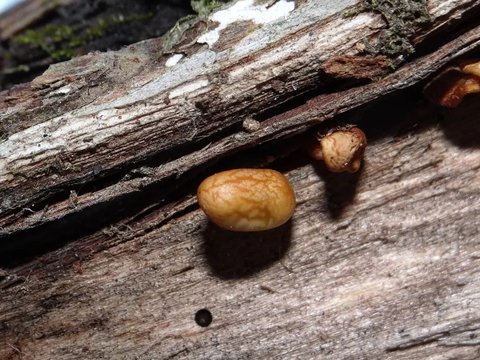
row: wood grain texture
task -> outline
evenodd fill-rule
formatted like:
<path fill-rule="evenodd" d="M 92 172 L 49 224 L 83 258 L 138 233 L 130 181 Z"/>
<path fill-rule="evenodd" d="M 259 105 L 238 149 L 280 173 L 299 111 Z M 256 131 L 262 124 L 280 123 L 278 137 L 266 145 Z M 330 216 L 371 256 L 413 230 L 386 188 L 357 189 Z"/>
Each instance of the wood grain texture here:
<path fill-rule="evenodd" d="M 3 289 L 0 307 L 1 359 L 24 359 L 254 359 L 261 358 L 294 359 L 477 359 L 480 355 L 480 232 L 478 224 L 480 213 L 480 146 L 477 122 L 478 98 L 473 97 L 458 109 L 441 113 L 443 120 L 427 106 L 416 107 L 418 92 L 406 98 L 396 97 L 366 112 L 361 124 L 370 140 L 363 171 L 357 176 L 327 173 L 322 167 L 309 164 L 296 152 L 274 166 L 285 171 L 296 190 L 299 205 L 291 223 L 271 232 L 250 234 L 230 233 L 208 224 L 205 217 L 189 196 L 170 207 L 156 209 L 122 227 L 106 229 L 71 243 L 38 260 L 20 267 L 4 277 L 22 277 L 23 281 Z M 202 328 L 194 323 L 194 313 L 201 308 L 210 309 L 214 320 L 208 328 Z M 384 118 L 386 108 L 392 112 L 390 120 Z"/>

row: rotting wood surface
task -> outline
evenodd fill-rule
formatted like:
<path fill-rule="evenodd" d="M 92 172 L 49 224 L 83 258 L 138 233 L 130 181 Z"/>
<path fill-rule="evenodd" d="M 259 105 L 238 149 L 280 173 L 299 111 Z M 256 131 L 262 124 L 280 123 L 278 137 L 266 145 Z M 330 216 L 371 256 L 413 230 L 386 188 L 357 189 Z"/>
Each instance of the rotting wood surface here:
<path fill-rule="evenodd" d="M 303 161 L 297 152 L 274 166 L 286 172 L 297 192 L 298 207 L 291 223 L 274 231 L 263 234 L 231 234 L 208 224 L 203 214 L 188 197 L 122 226 L 108 228 L 71 243 L 15 270 L 15 275 L 24 277 L 2 291 L 0 328 L 4 345 L 0 349 L 1 359 L 61 359 L 240 359 L 263 358 L 300 359 L 477 359 L 480 355 L 480 239 L 477 219 L 480 215 L 480 148 L 477 123 L 478 101 L 473 98 L 456 111 L 445 113 L 441 123 L 427 111 L 412 112 L 416 100 L 400 102 L 396 96 L 380 111 L 370 111 L 363 125 L 371 139 L 363 172 L 354 178 L 332 175 Z M 213 323 L 205 329 L 195 325 L 194 313 L 201 308 L 208 308 L 213 314 Z M 392 109 L 395 126 L 384 122 L 384 109 Z"/>
<path fill-rule="evenodd" d="M 222 75 L 213 89 L 190 92 L 186 98 L 176 99 L 179 88 L 158 89 L 156 78 L 166 71 L 162 62 L 146 65 L 162 45 L 154 39 L 116 53 L 92 54 L 55 67 L 34 82 L 2 94 L 5 112 L 2 116 L 5 138 L 2 149 L 23 144 L 27 157 L 3 158 L 4 165 L 16 165 L 3 175 L 1 262 L 6 271 L 0 272 L 0 359 L 246 359 L 250 358 L 401 359 L 476 359 L 480 358 L 480 233 L 479 229 L 480 147 L 477 122 L 478 98 L 469 98 L 459 109 L 439 113 L 421 102 L 418 89 L 382 102 L 359 114 L 340 114 L 422 81 L 449 61 L 478 47 L 480 32 L 471 21 L 463 28 L 458 24 L 469 19 L 480 4 L 473 1 L 429 1 L 431 24 L 419 30 L 412 43 L 424 52 L 383 79 L 360 84 L 353 78 L 344 79 L 350 88 L 328 94 L 303 95 L 304 103 L 281 110 L 275 106 L 313 89 L 316 81 L 327 90 L 339 86 L 339 74 L 351 76 L 342 64 L 359 40 L 385 26 L 379 15 L 361 14 L 350 19 L 339 15 L 348 2 L 338 2 L 331 15 L 323 21 L 310 20 L 286 30 L 286 24 L 260 29 L 274 44 L 244 58 L 232 56 L 222 64 L 225 48 L 206 50 L 188 42 L 189 60 L 205 53 L 218 57 L 213 74 Z M 231 234 L 208 224 L 192 196 L 200 177 L 210 170 L 236 166 L 268 165 L 285 172 L 295 187 L 299 205 L 291 222 L 274 231 L 257 234 Z M 306 138 L 299 133 L 336 115 L 336 122 L 356 120 L 370 139 L 364 170 L 354 177 L 326 173 L 322 167 L 310 165 L 299 148 Z M 289 41 L 314 38 L 302 26 L 314 33 L 352 21 L 336 42 L 307 42 L 279 63 L 261 63 Z M 209 327 L 201 328 L 193 321 L 196 310 L 207 307 L 215 318 Z M 249 115 L 263 120 L 260 131 L 247 134 L 240 128 L 241 121 Z M 37 152 L 27 142 L 45 133 L 44 150 Z M 305 2 L 288 17 L 296 20 L 315 2 Z M 85 141 L 90 118 L 98 117 L 100 128 L 90 128 L 91 141 Z M 428 39 L 437 39 L 440 33 L 445 40 L 433 49 L 423 45 Z M 192 70 L 185 86 L 206 80 Z M 331 46 L 326 58 L 314 57 L 321 44 Z M 456 23 L 458 33 L 448 39 L 442 31 Z M 336 76 L 328 77 L 325 64 L 333 65 Z M 53 163 L 53 173 L 34 173 Z M 363 69 L 370 61 L 353 63 Z M 61 139 L 65 146 L 52 146 Z"/>

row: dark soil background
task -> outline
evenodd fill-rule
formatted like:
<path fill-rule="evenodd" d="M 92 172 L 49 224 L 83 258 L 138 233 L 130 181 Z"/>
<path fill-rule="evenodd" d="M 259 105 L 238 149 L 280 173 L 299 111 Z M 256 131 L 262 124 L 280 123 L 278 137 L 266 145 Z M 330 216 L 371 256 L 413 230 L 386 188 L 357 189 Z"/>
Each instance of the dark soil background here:
<path fill-rule="evenodd" d="M 40 19 L 26 29 L 1 42 L 0 47 L 0 90 L 8 89 L 15 84 L 31 81 L 35 77 L 42 73 L 51 64 L 93 51 L 115 50 L 127 45 L 141 40 L 160 36 L 172 28 L 180 18 L 194 13 L 189 0 L 81 0 L 62 6 L 58 6 L 44 14 Z"/>

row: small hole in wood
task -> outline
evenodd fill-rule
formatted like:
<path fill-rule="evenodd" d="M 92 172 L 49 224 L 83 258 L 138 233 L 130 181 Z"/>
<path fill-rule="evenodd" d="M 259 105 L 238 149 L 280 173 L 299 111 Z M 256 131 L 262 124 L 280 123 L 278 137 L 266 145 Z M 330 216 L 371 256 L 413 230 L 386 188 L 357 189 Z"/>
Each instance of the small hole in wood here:
<path fill-rule="evenodd" d="M 200 309 L 202 310 L 198 310 L 195 315 L 195 321 L 197 324 L 198 325 L 202 327 L 208 327 L 211 323 L 213 318 L 211 313 L 209 310 L 205 309 Z"/>

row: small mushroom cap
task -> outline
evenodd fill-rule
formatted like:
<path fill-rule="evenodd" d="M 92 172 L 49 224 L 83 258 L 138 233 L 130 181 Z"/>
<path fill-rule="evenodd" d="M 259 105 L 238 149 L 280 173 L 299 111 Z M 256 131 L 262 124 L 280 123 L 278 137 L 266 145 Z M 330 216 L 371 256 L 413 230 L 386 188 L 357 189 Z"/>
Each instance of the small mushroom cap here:
<path fill-rule="evenodd" d="M 237 169 L 221 172 L 210 176 L 201 183 L 197 191 L 199 205 L 213 223 L 227 230 L 248 232 L 268 230 L 280 226 L 289 220 L 293 213 L 296 205 L 295 195 L 292 187 L 286 177 L 277 171 L 268 169 Z"/>
<path fill-rule="evenodd" d="M 325 164 L 328 169 L 333 172 L 348 172 L 353 173 L 358 171 L 361 166 L 361 162 L 367 142 L 365 134 L 359 128 L 354 127 L 341 130 L 336 130 L 325 136 L 320 140 L 320 144 Z"/>
<path fill-rule="evenodd" d="M 424 93 L 431 101 L 445 107 L 452 108 L 458 106 L 466 95 L 476 93 L 480 93 L 480 62 L 465 61 L 458 67 L 450 67 L 445 70 L 434 78 L 425 86 Z"/>
<path fill-rule="evenodd" d="M 460 66 L 463 73 L 466 74 L 472 75 L 477 77 L 480 78 L 480 60 L 476 60 L 464 61 L 460 63 Z"/>

